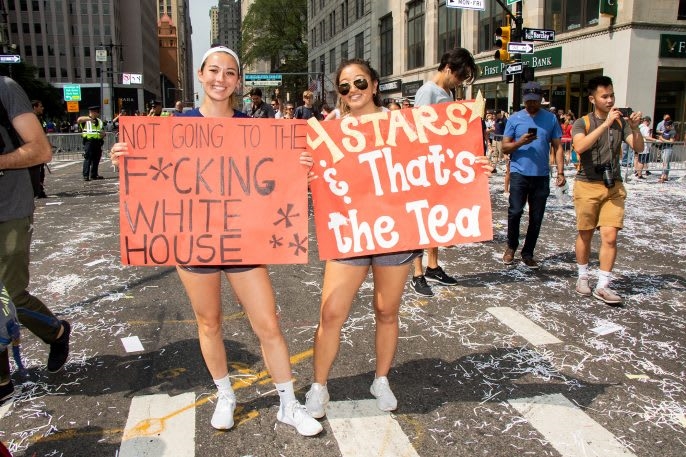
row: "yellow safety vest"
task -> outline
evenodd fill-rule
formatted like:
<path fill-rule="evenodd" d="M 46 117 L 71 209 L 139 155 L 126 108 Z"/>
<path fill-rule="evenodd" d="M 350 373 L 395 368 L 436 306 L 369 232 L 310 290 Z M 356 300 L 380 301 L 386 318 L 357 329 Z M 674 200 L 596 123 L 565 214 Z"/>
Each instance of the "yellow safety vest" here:
<path fill-rule="evenodd" d="M 101 139 L 100 133 L 103 128 L 103 123 L 101 119 L 97 118 L 94 120 L 98 122 L 95 123 L 91 120 L 81 124 L 82 133 L 82 137 L 89 140 L 92 139 Z"/>

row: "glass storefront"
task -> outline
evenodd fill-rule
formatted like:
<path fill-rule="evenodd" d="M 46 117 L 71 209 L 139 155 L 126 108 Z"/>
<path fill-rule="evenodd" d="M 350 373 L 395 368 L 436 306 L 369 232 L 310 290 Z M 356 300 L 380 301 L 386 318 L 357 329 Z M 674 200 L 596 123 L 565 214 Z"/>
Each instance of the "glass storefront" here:
<path fill-rule="evenodd" d="M 571 73 L 536 78 L 536 81 L 540 83 L 544 92 L 544 97 L 549 106 L 553 106 L 566 112 L 571 110 L 575 117 L 579 117 L 591 111 L 591 106 L 586 95 L 586 85 L 589 79 L 603 74 L 601 69 L 587 72 Z"/>
<path fill-rule="evenodd" d="M 652 116 L 653 122 L 653 128 L 662 120 L 665 114 L 669 114 L 674 122 L 674 126 L 677 133 L 677 138 L 683 141 L 686 130 L 685 122 L 686 120 L 686 69 L 682 68 L 668 68 L 660 67 L 658 70 L 657 85 L 655 93 L 655 109 Z"/>
<path fill-rule="evenodd" d="M 486 101 L 486 110 L 498 110 L 509 111 L 508 96 L 508 84 L 504 82 L 496 82 L 494 83 L 476 84 L 472 85 L 471 93 L 471 97 L 475 99 L 479 90 L 481 90 L 482 94 Z"/>

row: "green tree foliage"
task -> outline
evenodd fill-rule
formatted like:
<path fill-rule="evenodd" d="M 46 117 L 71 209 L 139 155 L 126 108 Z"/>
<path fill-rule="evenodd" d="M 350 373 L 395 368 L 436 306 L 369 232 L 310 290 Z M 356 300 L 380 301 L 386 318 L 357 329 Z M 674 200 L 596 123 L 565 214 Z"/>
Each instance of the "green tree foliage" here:
<path fill-rule="evenodd" d="M 9 76 L 19 84 L 27 94 L 30 100 L 40 100 L 45 108 L 44 113 L 45 118 L 59 119 L 67 117 L 64 103 L 62 97 L 62 91 L 43 80 L 36 78 L 37 69 L 33 66 L 22 62 L 15 64 L 0 64 L 0 74 L 4 76 Z"/>
<path fill-rule="evenodd" d="M 241 55 L 244 65 L 249 65 L 259 60 L 264 60 L 271 63 L 271 71 L 281 73 L 307 72 L 308 53 L 307 38 L 307 0 L 256 0 L 250 7 L 242 23 L 242 38 Z M 308 82 L 306 76 L 292 77 L 284 76 L 284 84 L 282 91 L 301 91 L 307 87 Z"/>

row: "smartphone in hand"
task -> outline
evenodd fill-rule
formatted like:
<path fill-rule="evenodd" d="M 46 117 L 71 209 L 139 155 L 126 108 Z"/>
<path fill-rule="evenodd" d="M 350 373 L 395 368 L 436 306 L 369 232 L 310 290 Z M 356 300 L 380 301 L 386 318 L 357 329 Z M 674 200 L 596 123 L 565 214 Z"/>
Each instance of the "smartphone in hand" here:
<path fill-rule="evenodd" d="M 528 134 L 533 136 L 534 139 L 537 138 L 537 128 L 533 127 L 532 128 L 528 128 Z"/>

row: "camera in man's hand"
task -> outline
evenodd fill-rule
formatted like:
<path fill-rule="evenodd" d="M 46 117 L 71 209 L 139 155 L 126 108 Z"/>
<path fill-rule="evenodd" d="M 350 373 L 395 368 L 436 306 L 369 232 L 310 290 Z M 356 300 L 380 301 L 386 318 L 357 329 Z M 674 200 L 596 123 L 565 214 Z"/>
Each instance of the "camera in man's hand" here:
<path fill-rule="evenodd" d="M 633 113 L 632 108 L 628 107 L 626 108 L 617 108 L 617 110 L 621 113 L 622 117 L 630 117 L 632 113 Z"/>
<path fill-rule="evenodd" d="M 602 174 L 603 182 L 606 188 L 610 188 L 614 187 L 615 182 L 614 177 L 612 164 L 609 162 L 603 164 L 596 167 L 596 171 Z"/>

